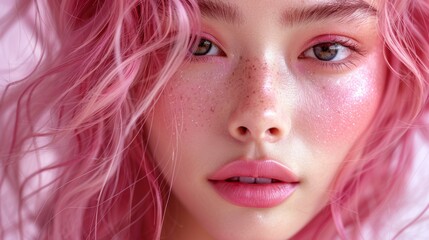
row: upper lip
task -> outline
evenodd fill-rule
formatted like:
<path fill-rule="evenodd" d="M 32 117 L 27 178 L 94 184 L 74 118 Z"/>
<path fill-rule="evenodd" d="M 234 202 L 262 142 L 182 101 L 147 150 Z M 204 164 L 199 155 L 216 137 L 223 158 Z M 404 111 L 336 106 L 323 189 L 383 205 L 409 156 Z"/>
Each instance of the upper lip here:
<path fill-rule="evenodd" d="M 209 180 L 214 181 L 224 181 L 230 178 L 237 177 L 269 178 L 278 180 L 278 181 L 290 183 L 294 183 L 298 182 L 298 177 L 288 168 L 284 165 L 274 160 L 236 160 L 225 165 L 220 168 L 212 174 L 209 178 Z"/>

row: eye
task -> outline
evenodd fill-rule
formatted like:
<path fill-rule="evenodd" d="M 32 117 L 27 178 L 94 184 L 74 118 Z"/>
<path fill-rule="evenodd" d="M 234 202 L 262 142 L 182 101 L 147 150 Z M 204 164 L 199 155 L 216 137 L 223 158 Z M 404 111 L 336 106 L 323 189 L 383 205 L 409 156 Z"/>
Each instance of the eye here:
<path fill-rule="evenodd" d="M 211 41 L 206 39 L 202 38 L 199 42 L 194 48 L 191 52 L 194 56 L 225 56 L 225 53 L 216 45 Z"/>
<path fill-rule="evenodd" d="M 321 61 L 340 61 L 345 59 L 351 55 L 353 50 L 349 47 L 337 42 L 326 42 L 315 45 L 308 49 L 302 54 L 303 58 L 315 58 Z"/>

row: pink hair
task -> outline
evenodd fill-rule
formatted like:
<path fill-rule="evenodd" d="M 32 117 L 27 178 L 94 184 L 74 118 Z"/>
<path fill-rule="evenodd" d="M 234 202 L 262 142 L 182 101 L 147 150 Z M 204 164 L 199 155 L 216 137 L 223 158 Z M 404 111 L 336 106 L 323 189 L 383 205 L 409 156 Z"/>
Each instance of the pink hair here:
<path fill-rule="evenodd" d="M 170 190 L 163 184 L 148 155 L 144 139 L 143 125 L 148 124 L 146 117 L 167 82 L 184 60 L 192 40 L 189 36 L 198 30 L 198 8 L 196 2 L 176 0 L 165 1 L 159 0 L 87 1 L 71 0 L 62 2 L 47 0 L 47 18 L 42 17 L 45 27 L 35 26 L 35 35 L 43 54 L 34 71 L 20 81 L 8 85 L 2 96 L 0 104 L 0 128 L 4 132 L 0 142 L 1 169 L 0 182 L 1 191 L 0 206 L 5 207 L 8 198 L 17 201 L 17 212 L 7 220 L 0 214 L 0 239 L 16 231 L 20 238 L 84 239 L 135 239 L 160 238 L 165 204 L 162 193 Z M 295 238 L 331 239 L 336 236 L 342 238 L 359 238 L 362 231 L 361 225 L 372 222 L 375 235 L 384 218 L 386 208 L 396 204 L 395 199 L 402 196 L 414 158 L 414 136 L 426 129 L 418 127 L 427 111 L 429 60 L 426 54 L 429 50 L 429 3 L 422 0 L 388 0 L 379 2 L 379 30 L 385 42 L 385 56 L 390 70 L 386 82 L 384 98 L 377 114 L 368 130 L 354 146 L 332 186 L 331 202 Z M 7 24 L 26 14 L 34 2 L 19 1 L 14 12 L 10 12 L 0 29 L 6 32 Z M 37 222 L 36 233 L 30 236 L 25 225 L 29 222 Z M 21 170 L 35 164 L 38 170 L 22 175 Z M 49 150 L 51 158 L 45 158 L 43 150 Z"/>
<path fill-rule="evenodd" d="M 150 110 L 167 81 L 182 63 L 190 46 L 192 30 L 197 28 L 197 7 L 194 3 L 176 0 L 164 1 L 136 0 L 110 1 L 59 1 L 48 0 L 46 5 L 50 19 L 42 18 L 49 25 L 36 31 L 40 45 L 44 46 L 42 59 L 34 72 L 20 82 L 9 85 L 3 95 L 0 107 L 2 113 L 1 128 L 6 130 L 0 144 L 2 172 L 1 183 L 3 188 L 8 186 L 16 192 L 18 203 L 18 223 L 21 238 L 27 238 L 24 228 L 24 220 L 36 221 L 40 238 L 59 239 L 111 239 L 159 238 L 162 224 L 163 203 L 161 197 L 158 177 L 147 158 L 142 131 L 146 113 Z M 55 160 L 38 158 L 42 168 L 21 179 L 18 171 L 35 159 L 24 158 L 26 153 L 48 148 L 53 149 Z M 26 207 L 33 197 L 48 188 L 47 199 L 32 212 Z M 30 185 L 43 175 L 50 176 L 50 181 L 28 192 Z M 21 1 L 16 7 L 18 14 L 23 15 L 30 7 L 33 1 Z M 56 34 L 57 48 L 51 49 L 48 40 L 42 37 Z M 44 122 L 47 113 L 57 121 Z M 42 140 L 50 142 L 43 146 L 36 145 Z M 4 227 L 7 223 L 5 219 L 1 219 Z M 3 226 L 2 235 L 6 234 Z"/>

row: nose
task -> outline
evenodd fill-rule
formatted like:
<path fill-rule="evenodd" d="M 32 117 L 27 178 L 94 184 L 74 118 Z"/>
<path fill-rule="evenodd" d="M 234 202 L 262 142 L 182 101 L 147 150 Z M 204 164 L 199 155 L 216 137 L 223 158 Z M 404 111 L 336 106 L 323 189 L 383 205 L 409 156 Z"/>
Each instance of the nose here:
<path fill-rule="evenodd" d="M 288 115 L 286 95 L 282 90 L 281 83 L 282 74 L 280 74 L 279 67 L 268 63 L 251 64 L 249 59 L 246 64 L 238 69 L 233 80 L 236 84 L 232 94 L 235 99 L 228 123 L 228 130 L 230 135 L 237 140 L 241 142 L 260 141 L 271 142 L 271 143 L 279 141 L 289 134 L 291 125 L 291 121 Z"/>

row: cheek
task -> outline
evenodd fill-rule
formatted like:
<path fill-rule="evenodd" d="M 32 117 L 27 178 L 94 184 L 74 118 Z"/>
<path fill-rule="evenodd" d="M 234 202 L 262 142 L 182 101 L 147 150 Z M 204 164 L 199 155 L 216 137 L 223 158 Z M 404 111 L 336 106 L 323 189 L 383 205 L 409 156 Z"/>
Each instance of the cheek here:
<path fill-rule="evenodd" d="M 311 132 L 314 141 L 320 144 L 345 143 L 354 142 L 369 124 L 374 116 L 380 101 L 383 89 L 384 71 L 372 69 L 359 69 L 347 77 L 332 79 L 323 79 L 324 85 L 320 84 L 308 91 L 311 97 L 306 100 L 299 114 L 307 130 Z"/>
<path fill-rule="evenodd" d="M 200 151 L 201 142 L 209 136 L 210 132 L 214 129 L 218 128 L 220 120 L 219 114 L 223 97 L 221 93 L 226 91 L 221 89 L 224 84 L 218 84 L 222 83 L 220 74 L 192 71 L 179 71 L 168 83 L 154 107 L 149 117 L 149 121 L 146 125 L 146 129 L 149 147 L 152 154 L 155 160 L 160 166 L 165 177 L 171 176 L 175 166 L 172 162 L 176 162 L 186 167 L 190 164 L 188 156 L 192 153 Z M 209 71 L 212 72 L 220 72 L 218 71 Z"/>
<path fill-rule="evenodd" d="M 214 96 L 214 89 L 199 83 L 193 79 L 182 75 L 180 72 L 174 76 L 166 87 L 159 101 L 155 106 L 155 118 L 160 119 L 162 118 L 164 127 L 167 127 L 169 131 L 174 130 L 178 130 L 182 133 L 191 130 L 202 129 L 211 126 L 213 113 L 217 110 L 218 100 Z M 198 78 L 204 78 L 211 79 L 215 76 L 209 76 L 205 74 L 203 75 L 199 75 Z"/>

